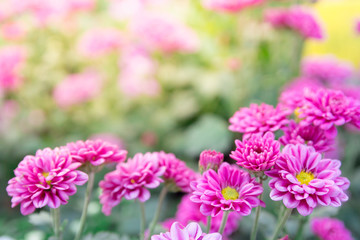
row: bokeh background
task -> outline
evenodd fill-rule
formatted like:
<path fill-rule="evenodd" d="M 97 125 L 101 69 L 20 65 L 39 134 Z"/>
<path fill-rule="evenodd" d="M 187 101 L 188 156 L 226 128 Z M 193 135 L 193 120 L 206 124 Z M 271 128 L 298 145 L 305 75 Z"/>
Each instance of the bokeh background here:
<path fill-rule="evenodd" d="M 355 89 L 360 87 L 360 35 L 355 32 L 355 21 L 360 18 L 360 2 L 356 0 L 287 1 L 283 0 L 271 0 L 235 13 L 223 13 L 205 9 L 199 0 L 63 0 L 59 1 L 35 0 L 0 0 L 0 211 L 0 237 L 9 236 L 15 239 L 47 239 L 51 232 L 48 215 L 44 212 L 25 217 L 21 216 L 18 208 L 11 209 L 10 199 L 5 190 L 8 180 L 13 177 L 13 171 L 26 154 L 33 154 L 40 148 L 61 146 L 70 141 L 101 138 L 112 142 L 129 151 L 129 157 L 137 152 L 156 151 L 162 150 L 175 153 L 177 157 L 188 162 L 191 167 L 196 168 L 199 154 L 202 150 L 210 148 L 228 154 L 234 147 L 234 139 L 240 136 L 228 131 L 228 120 L 239 107 L 262 102 L 275 105 L 284 85 L 299 75 L 301 62 L 307 56 L 330 55 L 350 64 L 354 70 L 351 79 Z M 352 129 L 340 129 L 341 138 L 336 156 L 343 161 L 342 171 L 351 180 L 350 199 L 341 209 L 321 208 L 314 214 L 320 216 L 336 216 L 344 221 L 356 239 L 360 239 L 360 166 L 359 131 Z M 86 229 L 88 239 L 127 239 L 135 237 L 138 230 L 138 210 L 133 202 L 124 201 L 109 218 L 101 213 L 97 190 L 90 205 L 88 225 Z M 326 34 L 326 40 L 318 41 L 309 39 L 305 41 L 297 34 L 288 30 L 277 30 L 264 20 L 264 12 L 270 7 L 287 7 L 294 4 L 304 4 L 315 12 Z M 65 239 L 76 230 L 80 213 L 84 188 L 80 186 L 79 193 L 61 210 L 69 232 L 65 232 Z M 173 215 L 181 194 L 172 194 L 167 200 L 162 219 Z M 245 236 L 252 223 L 249 217 L 242 220 L 233 239 Z M 274 216 L 270 214 L 263 216 L 263 231 L 271 230 Z M 156 203 L 156 190 L 153 199 L 146 203 L 150 216 Z M 105 169 L 97 177 L 98 182 L 111 169 Z M 304 238 L 315 239 L 309 229 Z"/>

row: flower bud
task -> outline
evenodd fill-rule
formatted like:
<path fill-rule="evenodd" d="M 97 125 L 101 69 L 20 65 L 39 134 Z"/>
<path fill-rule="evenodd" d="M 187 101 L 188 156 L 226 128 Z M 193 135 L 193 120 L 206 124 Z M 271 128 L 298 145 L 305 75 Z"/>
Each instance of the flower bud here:
<path fill-rule="evenodd" d="M 200 155 L 199 164 L 199 168 L 201 173 L 209 169 L 212 169 L 216 171 L 219 168 L 223 161 L 224 156 L 221 152 L 217 152 L 214 150 L 204 150 Z"/>

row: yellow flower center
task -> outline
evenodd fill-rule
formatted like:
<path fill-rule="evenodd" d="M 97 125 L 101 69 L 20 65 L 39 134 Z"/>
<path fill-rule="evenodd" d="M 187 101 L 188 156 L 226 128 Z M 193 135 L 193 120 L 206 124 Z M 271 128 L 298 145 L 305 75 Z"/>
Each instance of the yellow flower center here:
<path fill-rule="evenodd" d="M 49 176 L 49 173 L 47 172 L 43 172 L 42 174 L 45 178 Z M 47 184 L 50 185 L 51 185 L 51 180 L 46 181 Z"/>
<path fill-rule="evenodd" d="M 221 192 L 225 200 L 234 200 L 238 199 L 239 195 L 239 194 L 236 190 L 236 189 L 229 187 L 223 188 Z"/>
<path fill-rule="evenodd" d="M 299 107 L 295 109 L 294 111 L 295 121 L 297 122 L 299 122 L 303 119 L 299 118 L 299 117 L 301 113 L 301 111 Z"/>
<path fill-rule="evenodd" d="M 136 180 L 132 179 L 129 181 L 134 184 L 136 182 L 134 181 Z"/>
<path fill-rule="evenodd" d="M 296 176 L 297 180 L 302 184 L 304 184 L 308 185 L 312 179 L 313 181 L 314 177 L 315 179 L 314 174 L 310 173 L 312 172 L 307 172 L 303 170 L 304 171 L 302 171 L 298 174 Z"/>

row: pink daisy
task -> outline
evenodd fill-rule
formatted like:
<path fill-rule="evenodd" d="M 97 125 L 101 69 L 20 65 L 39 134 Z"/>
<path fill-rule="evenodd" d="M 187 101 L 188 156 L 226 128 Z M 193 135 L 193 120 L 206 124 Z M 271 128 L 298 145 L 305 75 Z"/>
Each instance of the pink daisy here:
<path fill-rule="evenodd" d="M 255 178 L 251 178 L 250 174 L 242 170 L 235 165 L 230 165 L 227 163 L 223 163 L 220 167 L 217 173 L 211 169 L 205 172 L 201 178 L 191 184 L 193 191 L 191 198 L 192 201 L 201 204 L 200 210 L 203 215 L 215 217 L 222 211 L 227 211 L 231 210 L 236 212 L 243 216 L 249 215 L 251 213 L 251 209 L 260 205 L 264 205 L 262 201 L 257 198 L 263 191 L 262 186 L 256 182 Z"/>
<path fill-rule="evenodd" d="M 21 214 L 26 215 L 31 214 L 37 208 L 42 208 L 47 205 L 51 208 L 57 208 L 61 205 L 66 205 L 70 196 L 75 194 L 77 190 L 75 185 L 82 185 L 86 183 L 88 179 L 88 175 L 75 169 L 79 167 L 80 163 L 72 162 L 71 156 L 68 150 L 64 148 L 56 148 L 53 150 L 49 148 L 45 148 L 44 150 L 38 150 L 35 156 L 28 155 L 22 160 L 14 171 L 15 177 L 9 180 L 7 190 L 8 194 L 12 197 L 12 208 L 20 204 L 21 206 Z"/>
<path fill-rule="evenodd" d="M 310 223 L 312 231 L 316 235 L 322 240 L 353 240 L 353 238 L 350 231 L 346 228 L 344 224 L 341 220 L 333 218 L 323 217 L 325 218 L 313 218 Z"/>
<path fill-rule="evenodd" d="M 199 168 L 201 172 L 205 171 L 209 169 L 214 169 L 216 172 L 222 163 L 224 158 L 224 156 L 221 152 L 217 152 L 214 150 L 203 150 L 205 151 L 201 152 L 199 162 Z"/>
<path fill-rule="evenodd" d="M 251 138 L 247 140 L 245 138 L 243 141 L 237 140 L 235 142 L 236 146 L 236 150 L 231 152 L 230 157 L 235 160 L 238 165 L 248 170 L 255 172 L 262 172 L 269 169 L 273 167 L 280 154 L 280 143 L 275 140 L 275 135 L 271 132 L 266 132 L 263 136 L 255 134 L 251 136 Z"/>
<path fill-rule="evenodd" d="M 225 0 L 203 0 L 203 6 L 206 8 L 217 11 L 222 12 L 237 12 L 247 7 L 257 5 L 263 2 L 263 0 L 231 0 L 233 1 Z"/>
<path fill-rule="evenodd" d="M 127 152 L 126 150 L 121 150 L 115 145 L 99 139 L 95 140 L 91 140 L 72 142 L 67 144 L 66 146 L 69 150 L 72 156 L 74 162 L 78 162 L 82 164 L 89 163 L 94 166 L 98 166 L 106 163 L 115 162 L 122 162 L 126 160 Z"/>
<path fill-rule="evenodd" d="M 176 222 L 174 223 L 173 223 L 171 227 L 170 232 L 162 233 L 159 235 L 153 235 L 150 240 L 205 240 L 222 240 L 222 238 L 221 234 L 217 233 L 213 233 L 207 234 L 203 233 L 199 224 L 192 222 L 194 223 L 189 223 L 186 227 L 182 227 L 180 223 Z"/>
<path fill-rule="evenodd" d="M 321 154 L 315 151 L 313 147 L 299 144 L 295 145 L 290 144 L 285 146 L 280 157 L 276 162 L 274 169 L 264 173 L 272 178 L 269 183 L 271 190 L 270 196 L 273 201 L 282 201 L 287 208 L 296 208 L 301 215 L 306 216 L 312 213 L 313 209 L 318 205 L 339 207 L 341 203 L 349 199 L 344 190 L 348 189 L 350 183 L 348 179 L 344 177 L 340 177 L 341 173 L 340 168 L 341 162 L 337 160 L 326 159 L 322 159 Z"/>
<path fill-rule="evenodd" d="M 260 133 L 262 134 L 268 131 L 274 132 L 285 126 L 288 122 L 287 116 L 291 113 L 289 111 L 281 109 L 278 107 L 274 108 L 273 106 L 263 103 L 260 105 L 254 104 L 250 104 L 249 108 L 245 107 L 238 110 L 229 120 L 230 124 L 229 129 L 234 132 L 238 132 L 243 133 L 245 138 L 247 138 L 252 134 Z"/>
<path fill-rule="evenodd" d="M 102 190 L 102 194 L 100 196 L 100 203 L 103 205 L 102 210 L 105 215 L 110 215 L 112 208 L 120 203 L 123 197 L 128 200 L 137 199 L 142 202 L 147 201 L 150 197 L 150 193 L 148 189 L 152 189 L 158 187 L 163 180 L 159 177 L 165 173 L 165 167 L 158 167 L 157 154 L 155 153 L 148 153 L 144 154 L 138 153 L 131 159 L 124 163 L 119 163 L 116 170 L 106 174 L 104 180 L 100 181 L 99 185 Z"/>

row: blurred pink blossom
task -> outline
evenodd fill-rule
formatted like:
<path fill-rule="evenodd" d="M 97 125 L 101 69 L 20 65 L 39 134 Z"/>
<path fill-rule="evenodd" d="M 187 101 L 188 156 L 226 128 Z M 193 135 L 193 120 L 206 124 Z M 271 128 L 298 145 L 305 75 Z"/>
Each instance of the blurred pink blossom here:
<path fill-rule="evenodd" d="M 102 84 L 102 78 L 99 73 L 91 70 L 88 70 L 82 73 L 74 74 L 70 75 L 61 82 L 56 86 L 53 93 L 53 97 L 57 105 L 62 108 L 67 108 L 73 105 L 85 102 L 93 98 L 98 95 L 101 90 Z"/>
<path fill-rule="evenodd" d="M 17 40 L 22 39 L 25 35 L 26 33 L 24 28 L 19 24 L 15 22 L 7 22 L 9 23 L 4 23 L 1 27 L 1 35 L 4 39 L 11 40 Z"/>
<path fill-rule="evenodd" d="M 226 0 L 203 0 L 203 6 L 206 8 L 217 11 L 222 12 L 236 12 L 241 10 L 247 7 L 259 4 L 263 2 L 263 0 L 230 0 L 232 1 Z"/>
<path fill-rule="evenodd" d="M 353 238 L 350 231 L 346 228 L 344 224 L 341 220 L 333 218 L 323 217 L 325 218 L 313 218 L 310 223 L 313 233 L 317 236 L 322 240 L 339 240 L 337 239 L 346 240 L 352 240 Z"/>
<path fill-rule="evenodd" d="M 360 19 L 358 19 L 357 21 L 356 19 L 355 26 L 355 30 L 357 34 L 360 34 Z"/>
<path fill-rule="evenodd" d="M 0 48 L 0 88 L 6 90 L 12 90 L 16 89 L 20 85 L 22 81 L 22 77 L 20 75 L 20 68 L 23 64 L 25 60 L 25 52 L 23 48 L 19 46 L 7 46 Z"/>

